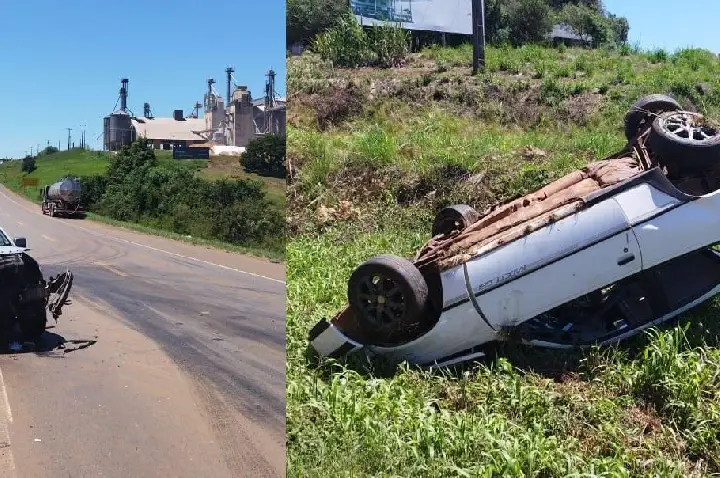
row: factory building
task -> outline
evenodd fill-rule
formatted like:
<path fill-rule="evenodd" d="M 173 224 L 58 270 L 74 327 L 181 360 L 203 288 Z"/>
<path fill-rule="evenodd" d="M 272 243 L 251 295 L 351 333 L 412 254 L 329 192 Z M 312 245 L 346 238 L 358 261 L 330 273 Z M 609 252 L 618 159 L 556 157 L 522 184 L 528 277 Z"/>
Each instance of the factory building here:
<path fill-rule="evenodd" d="M 151 114 L 149 104 L 145 102 L 143 116 L 134 116 L 127 106 L 128 88 L 128 79 L 122 79 L 119 100 L 120 108 L 104 118 L 104 149 L 112 151 L 117 150 L 140 137 L 148 138 L 156 149 L 171 149 L 175 147 L 187 147 L 200 144 L 211 146 L 229 146 L 243 149 L 252 139 L 265 134 L 285 135 L 286 100 L 275 93 L 275 74 L 271 69 L 267 75 L 265 98 L 253 99 L 247 87 L 242 85 L 231 88 L 233 68 L 227 68 L 227 93 L 226 100 L 213 88 L 214 80 L 209 78 L 204 104 L 196 103 L 193 112 L 185 118 L 182 110 L 175 110 L 172 117 L 156 118 Z M 204 116 L 199 118 L 199 108 L 204 108 Z"/>
<path fill-rule="evenodd" d="M 176 146 L 190 146 L 194 144 L 206 143 L 207 139 L 199 133 L 205 129 L 205 120 L 191 117 L 185 118 L 182 110 L 176 110 L 172 118 L 164 118 L 144 117 L 132 118 L 131 123 L 135 136 L 147 138 L 152 144 L 155 149 L 171 149 Z"/>

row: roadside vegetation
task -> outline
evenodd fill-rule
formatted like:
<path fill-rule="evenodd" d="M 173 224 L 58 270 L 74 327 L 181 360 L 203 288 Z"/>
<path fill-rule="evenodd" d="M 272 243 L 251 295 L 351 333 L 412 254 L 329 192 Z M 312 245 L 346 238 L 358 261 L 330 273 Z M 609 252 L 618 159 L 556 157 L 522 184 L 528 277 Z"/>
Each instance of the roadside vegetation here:
<path fill-rule="evenodd" d="M 28 175 L 25 161 L 14 161 L 0 166 L 0 179 L 8 187 L 35 201 L 39 201 L 39 188 L 46 184 L 50 184 L 65 176 L 78 176 L 82 183 L 82 202 L 94 218 L 115 223 L 124 223 L 146 232 L 154 230 L 175 237 L 195 239 L 202 243 L 218 245 L 273 258 L 283 258 L 285 245 L 284 230 L 284 180 L 273 178 L 265 178 L 242 168 L 239 157 L 214 158 L 209 161 L 174 161 L 167 152 L 155 153 L 143 140 L 139 140 L 117 154 L 79 150 L 42 154 L 33 159 L 34 169 Z M 22 187 L 22 178 L 38 178 L 38 187 Z"/>
<path fill-rule="evenodd" d="M 681 317 L 676 323 L 617 347 L 567 354 L 501 345 L 497 360 L 453 370 L 425 372 L 412 367 L 353 359 L 349 363 L 313 359 L 306 351 L 308 330 L 321 318 L 330 317 L 346 303 L 346 282 L 352 270 L 370 256 L 387 253 L 409 256 L 429 238 L 432 215 L 446 204 L 467 203 L 479 209 L 530 191 L 589 162 L 613 153 L 624 145 L 623 116 L 631 104 L 643 94 L 668 93 L 686 107 L 720 119 L 720 58 L 707 51 L 692 48 L 676 52 L 640 51 L 624 44 L 589 49 L 529 45 L 488 47 L 486 72 L 471 78 L 471 46 L 427 48 L 418 53 L 404 53 L 395 66 L 343 68 L 316 48 L 287 62 L 290 105 L 288 120 L 288 193 L 287 436 L 288 476 L 705 476 L 720 472 L 720 335 L 717 299 Z"/>

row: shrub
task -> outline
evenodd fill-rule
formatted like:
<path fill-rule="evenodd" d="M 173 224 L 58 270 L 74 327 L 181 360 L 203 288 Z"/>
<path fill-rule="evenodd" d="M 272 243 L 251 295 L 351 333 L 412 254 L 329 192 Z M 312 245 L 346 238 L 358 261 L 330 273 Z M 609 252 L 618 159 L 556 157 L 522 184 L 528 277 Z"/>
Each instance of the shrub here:
<path fill-rule="evenodd" d="M 22 161 L 21 170 L 24 172 L 29 173 L 33 172 L 36 168 L 35 162 L 35 158 L 29 155 L 27 155 Z"/>
<path fill-rule="evenodd" d="M 95 175 L 91 176 L 83 176 L 79 178 L 81 185 L 81 196 L 80 200 L 84 207 L 92 211 L 103 195 L 107 187 L 107 177 L 103 175 Z"/>
<path fill-rule="evenodd" d="M 528 43 L 538 43 L 542 42 L 546 39 L 546 35 L 551 32 L 553 25 L 553 17 L 551 9 L 544 0 L 514 0 L 510 5 L 508 9 L 507 24 L 510 42 L 515 45 L 522 45 Z"/>
<path fill-rule="evenodd" d="M 409 38 L 409 33 L 396 26 L 388 25 L 375 27 L 366 32 L 352 14 L 347 14 L 340 19 L 337 25 L 315 38 L 312 47 L 324 60 L 328 60 L 337 66 L 348 67 L 375 66 L 385 68 L 395 66 L 406 58 L 410 51 Z"/>
<path fill-rule="evenodd" d="M 195 172 L 188 164 L 181 162 L 158 163 L 146 140 L 138 140 L 112 158 L 105 175 L 81 177 L 83 203 L 93 211 L 117 220 L 136 222 L 182 234 L 221 240 L 238 245 L 267 245 L 275 250 L 283 249 L 284 218 L 281 210 L 266 198 L 264 184 L 258 180 L 221 180 L 209 181 L 196 177 Z M 284 168 L 285 138 L 267 135 L 251 143 L 248 148 L 251 157 L 255 158 L 269 172 L 279 174 L 278 168 Z"/>
<path fill-rule="evenodd" d="M 348 2 L 343 0 L 288 0 L 286 6 L 286 45 L 289 46 L 296 43 L 305 44 L 309 43 L 313 37 L 333 27 L 342 16 L 348 12 Z"/>
<path fill-rule="evenodd" d="M 270 134 L 259 137 L 250 141 L 246 148 L 246 151 L 241 155 L 240 162 L 247 171 L 259 174 L 273 177 L 284 178 L 286 173 L 285 162 L 286 149 L 285 144 L 285 138 L 277 135 Z"/>

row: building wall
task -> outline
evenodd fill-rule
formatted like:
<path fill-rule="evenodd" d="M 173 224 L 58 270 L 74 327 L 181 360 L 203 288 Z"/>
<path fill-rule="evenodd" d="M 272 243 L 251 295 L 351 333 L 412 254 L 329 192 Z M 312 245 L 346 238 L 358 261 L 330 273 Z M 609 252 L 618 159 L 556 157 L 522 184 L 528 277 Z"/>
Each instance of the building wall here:
<path fill-rule="evenodd" d="M 255 136 L 255 127 L 253 121 L 253 107 L 248 91 L 236 90 L 233 94 L 233 101 L 229 108 L 231 120 L 230 128 L 230 145 L 241 147 L 245 147 Z"/>
<path fill-rule="evenodd" d="M 261 109 L 256 107 L 254 110 L 254 121 L 258 128 L 262 133 L 267 132 L 285 137 L 286 131 L 286 111 L 284 108 L 275 110 L 268 113 L 267 120 L 269 125 L 265 124 L 266 119 L 265 114 Z"/>
<path fill-rule="evenodd" d="M 224 102 L 221 98 L 217 98 L 217 109 L 214 111 L 205 111 L 204 118 L 205 116 L 205 124 L 207 130 L 215 130 L 220 126 L 221 122 L 225 120 L 225 107 Z"/>

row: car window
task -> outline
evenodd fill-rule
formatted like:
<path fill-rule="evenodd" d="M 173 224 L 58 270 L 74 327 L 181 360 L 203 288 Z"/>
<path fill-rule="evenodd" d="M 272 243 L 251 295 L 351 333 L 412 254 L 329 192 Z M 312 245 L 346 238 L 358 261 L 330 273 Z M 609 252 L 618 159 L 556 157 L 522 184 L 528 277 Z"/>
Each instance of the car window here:
<path fill-rule="evenodd" d="M 13 244 L 12 243 L 8 238 L 3 232 L 4 231 L 0 230 L 0 247 L 6 246 L 10 246 Z"/>

